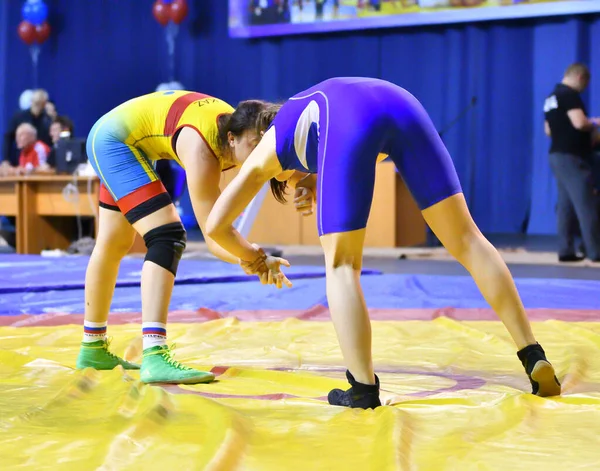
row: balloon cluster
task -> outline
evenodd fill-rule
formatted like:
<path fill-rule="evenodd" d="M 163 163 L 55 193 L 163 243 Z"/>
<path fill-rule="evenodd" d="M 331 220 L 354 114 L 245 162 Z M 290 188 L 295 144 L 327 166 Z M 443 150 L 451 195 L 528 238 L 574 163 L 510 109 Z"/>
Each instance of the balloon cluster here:
<path fill-rule="evenodd" d="M 171 21 L 176 24 L 180 24 L 186 17 L 188 13 L 188 6 L 186 0 L 156 0 L 153 6 L 152 10 L 155 20 L 162 26 L 166 26 Z"/>
<path fill-rule="evenodd" d="M 48 8 L 43 0 L 27 0 L 23 6 L 22 11 L 22 17 L 23 21 L 18 25 L 18 33 L 20 38 L 26 45 L 31 46 L 34 42 L 40 44 L 44 43 L 50 37 L 51 29 L 47 21 L 48 12 Z"/>

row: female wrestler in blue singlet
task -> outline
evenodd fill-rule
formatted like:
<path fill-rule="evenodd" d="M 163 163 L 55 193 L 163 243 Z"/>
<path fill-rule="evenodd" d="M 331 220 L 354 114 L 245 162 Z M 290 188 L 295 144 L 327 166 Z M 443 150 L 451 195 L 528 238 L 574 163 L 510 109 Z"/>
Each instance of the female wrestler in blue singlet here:
<path fill-rule="evenodd" d="M 329 395 L 330 404 L 367 408 L 379 406 L 379 383 L 372 366 L 370 321 L 360 285 L 360 275 L 365 231 L 373 195 L 376 163 L 382 153 L 392 159 L 422 211 L 425 220 L 450 253 L 470 272 L 484 297 L 503 322 L 518 348 L 518 355 L 531 381 L 533 393 L 542 396 L 559 395 L 561 389 L 553 368 L 535 338 L 508 268 L 496 250 L 482 235 L 469 213 L 453 163 L 428 115 L 418 100 L 405 90 L 386 81 L 366 78 L 335 78 L 323 82 L 291 98 L 283 105 L 270 125 L 263 122 L 256 131 L 264 136 L 242 167 L 240 173 L 224 191 L 211 211 L 207 223 L 208 234 L 219 245 L 242 260 L 247 272 L 259 274 L 262 280 L 281 286 L 291 284 L 280 271 L 279 262 L 265 257 L 258 247 L 251 245 L 232 229 L 232 224 L 269 178 L 274 195 L 281 200 L 288 184 L 307 197 L 316 186 L 317 221 L 320 238 L 325 253 L 328 303 L 346 365 L 350 390 L 332 390 Z M 301 210 L 306 211 L 306 202 L 300 202 Z"/>

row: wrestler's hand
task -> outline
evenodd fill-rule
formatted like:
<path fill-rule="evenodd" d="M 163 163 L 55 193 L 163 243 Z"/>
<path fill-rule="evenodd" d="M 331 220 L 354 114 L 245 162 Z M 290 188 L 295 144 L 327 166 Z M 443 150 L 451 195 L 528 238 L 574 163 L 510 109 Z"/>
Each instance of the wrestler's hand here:
<path fill-rule="evenodd" d="M 258 258 L 252 262 L 248 262 L 240 260 L 240 264 L 245 273 L 249 275 L 257 274 L 262 284 L 274 284 L 280 289 L 284 284 L 289 287 L 293 285 L 281 271 L 281 265 L 289 267 L 290 263 L 285 259 L 277 257 L 267 256 L 261 248 L 257 244 L 252 244 L 253 247 L 258 250 L 260 254 Z"/>
<path fill-rule="evenodd" d="M 249 275 L 258 274 L 266 269 L 266 264 L 263 268 L 264 261 L 267 256 L 260 246 L 256 244 L 251 244 L 253 248 L 257 250 L 259 255 L 256 260 L 252 261 L 245 261 L 240 259 L 239 263 L 244 272 Z M 261 282 L 263 281 L 261 278 Z"/>
<path fill-rule="evenodd" d="M 311 215 L 313 212 L 313 206 L 315 199 L 314 191 L 312 188 L 306 187 L 297 186 L 295 190 L 294 199 L 294 204 L 296 211 L 305 216 Z"/>
<path fill-rule="evenodd" d="M 268 268 L 267 277 L 267 284 L 275 284 L 278 289 L 281 289 L 285 284 L 289 289 L 293 285 L 281 270 L 281 266 L 290 267 L 290 263 L 285 259 L 278 257 L 268 256 L 265 260 L 265 264 Z"/>
<path fill-rule="evenodd" d="M 281 270 L 281 265 L 289 267 L 290 263 L 286 260 L 282 258 L 270 256 L 267 256 L 259 261 L 250 263 L 241 261 L 241 265 L 244 271 L 249 275 L 256 274 L 259 278 L 262 284 L 274 284 L 278 288 L 282 288 L 282 286 L 292 287 L 292 284 Z"/>

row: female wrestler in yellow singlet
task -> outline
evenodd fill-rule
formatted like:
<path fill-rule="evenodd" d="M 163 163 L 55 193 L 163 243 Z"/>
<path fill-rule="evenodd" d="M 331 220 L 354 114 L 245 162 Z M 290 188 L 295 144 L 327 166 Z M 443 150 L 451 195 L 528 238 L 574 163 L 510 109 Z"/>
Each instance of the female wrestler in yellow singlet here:
<path fill-rule="evenodd" d="M 221 171 L 240 165 L 255 145 L 256 134 L 248 131 L 269 112 L 260 101 L 242 101 L 234 117 L 232 107 L 219 99 L 199 93 L 184 91 L 167 91 L 153 93 L 130 100 L 109 112 L 94 125 L 87 139 L 87 155 L 101 181 L 99 227 L 96 244 L 86 272 L 84 337 L 77 361 L 77 368 L 114 369 L 118 364 L 127 369 L 140 369 L 139 365 L 128 362 L 109 352 L 106 334 L 107 320 L 121 260 L 131 248 L 136 232 L 143 236 L 147 249 L 141 280 L 142 304 L 143 357 L 141 367 L 141 380 L 147 383 L 195 383 L 212 381 L 215 375 L 186 367 L 174 361 L 166 344 L 166 323 L 169 304 L 179 261 L 186 244 L 186 233 L 169 195 L 154 170 L 153 160 L 172 159 L 184 167 L 194 212 L 203 231 L 207 217 L 220 193 L 219 186 Z M 222 249 L 206 237 L 207 246 L 218 258 L 231 263 L 238 263 L 238 259 Z"/>

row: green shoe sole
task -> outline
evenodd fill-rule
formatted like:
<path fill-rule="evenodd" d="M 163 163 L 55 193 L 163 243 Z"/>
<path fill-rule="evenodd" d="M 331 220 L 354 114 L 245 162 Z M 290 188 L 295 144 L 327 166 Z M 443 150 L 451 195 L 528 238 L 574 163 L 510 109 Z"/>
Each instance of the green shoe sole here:
<path fill-rule="evenodd" d="M 77 370 L 82 370 L 87 368 L 91 368 L 98 371 L 110 371 L 118 367 L 118 364 L 112 367 L 106 367 L 102 365 L 96 365 L 89 363 L 88 364 L 81 362 L 77 362 L 76 367 Z M 120 365 L 126 370 L 140 370 L 141 366 L 136 364 L 130 363 L 124 363 Z"/>
<path fill-rule="evenodd" d="M 142 376 L 140 381 L 146 384 L 196 384 L 209 383 L 215 380 L 215 375 L 211 373 L 204 373 L 201 375 L 193 376 L 185 378 L 177 379 L 164 380 L 156 379 L 151 378 L 147 379 Z"/>

